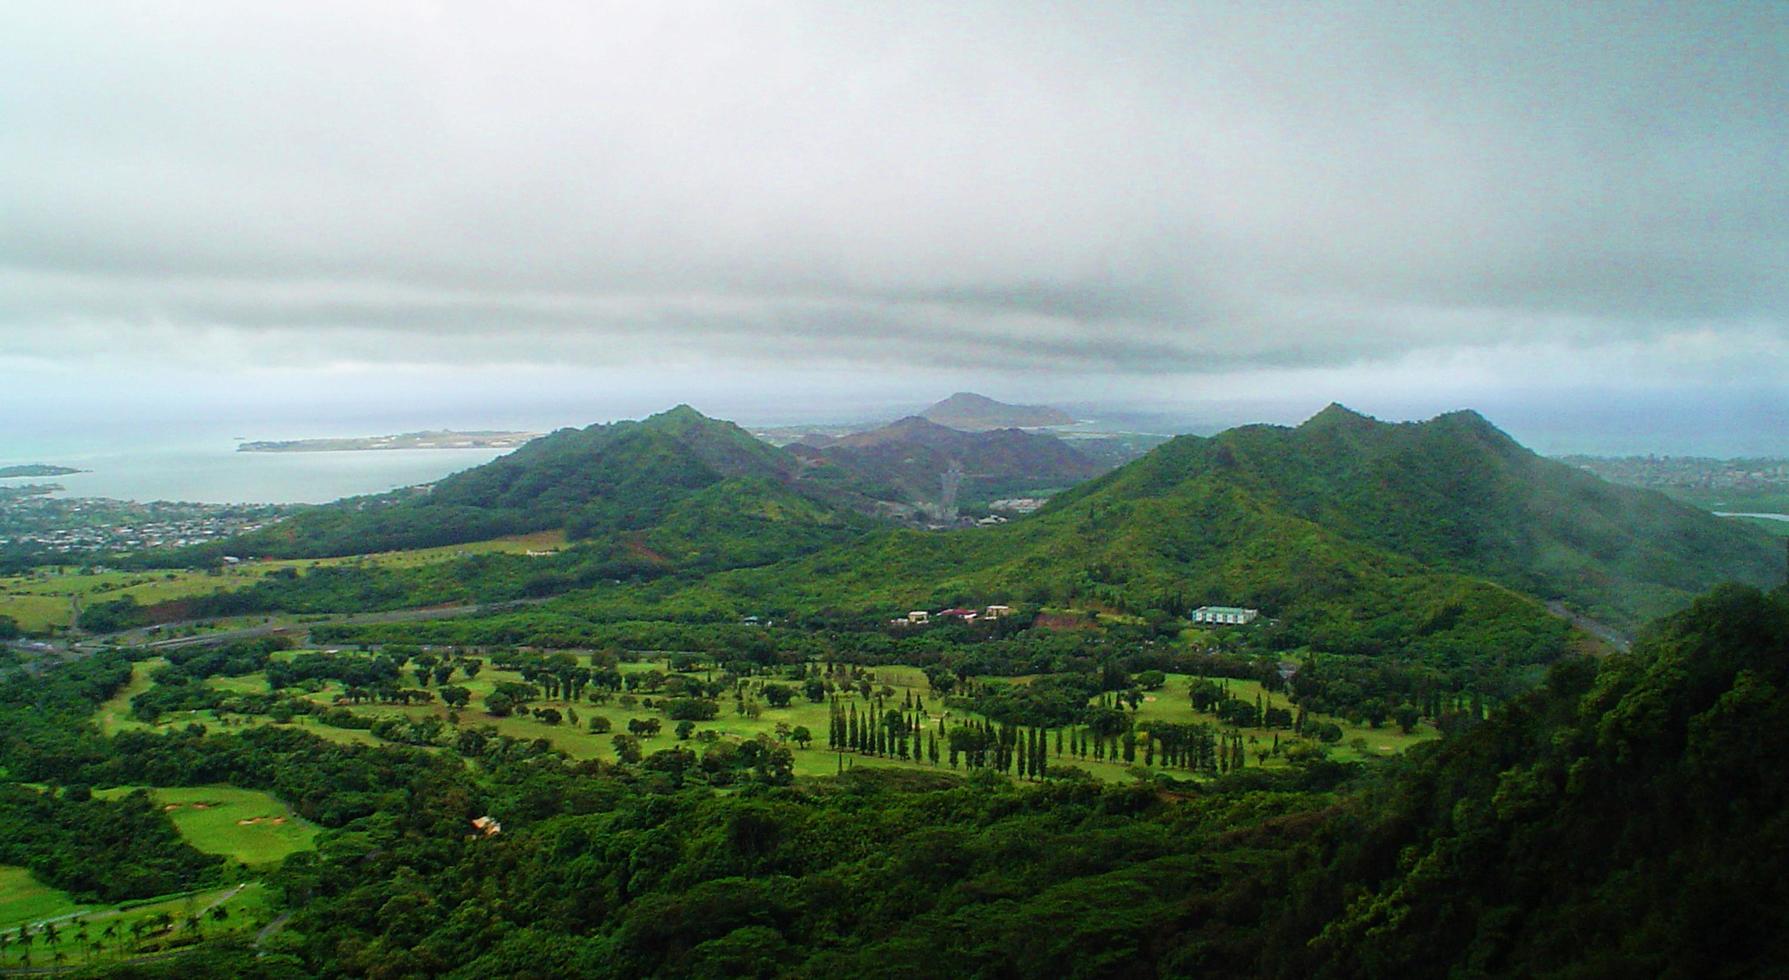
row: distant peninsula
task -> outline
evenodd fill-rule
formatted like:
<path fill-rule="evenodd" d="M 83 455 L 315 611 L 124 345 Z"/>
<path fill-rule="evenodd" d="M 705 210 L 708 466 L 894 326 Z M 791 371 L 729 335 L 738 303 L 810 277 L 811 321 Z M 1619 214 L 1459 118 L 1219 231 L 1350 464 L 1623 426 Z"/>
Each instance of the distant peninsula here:
<path fill-rule="evenodd" d="M 59 476 L 84 472 L 75 468 L 44 464 L 25 464 L 0 467 L 0 478 L 26 478 Z"/>
<path fill-rule="evenodd" d="M 431 430 L 382 436 L 242 442 L 237 448 L 237 452 L 266 452 L 273 453 L 438 449 L 501 449 L 514 448 L 538 437 L 540 433 L 516 431 L 473 431 Z"/>

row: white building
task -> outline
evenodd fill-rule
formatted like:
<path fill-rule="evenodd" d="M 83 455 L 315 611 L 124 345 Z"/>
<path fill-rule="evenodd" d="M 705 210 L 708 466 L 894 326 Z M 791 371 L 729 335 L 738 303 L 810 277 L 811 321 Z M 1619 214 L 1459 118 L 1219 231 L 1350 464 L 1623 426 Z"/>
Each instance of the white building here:
<path fill-rule="evenodd" d="M 1250 608 L 1215 606 L 1201 606 L 1192 613 L 1191 618 L 1194 623 L 1221 625 L 1246 625 L 1255 620 L 1259 614 L 1258 610 Z"/>

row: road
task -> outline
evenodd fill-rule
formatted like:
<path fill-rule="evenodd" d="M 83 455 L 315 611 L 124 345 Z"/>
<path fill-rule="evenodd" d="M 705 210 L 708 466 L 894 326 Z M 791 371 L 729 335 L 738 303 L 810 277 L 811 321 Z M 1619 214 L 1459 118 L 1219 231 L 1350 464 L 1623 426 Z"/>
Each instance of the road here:
<path fill-rule="evenodd" d="M 1558 601 L 1547 602 L 1548 611 L 1559 618 L 1566 619 L 1574 626 L 1603 640 L 1622 652 L 1626 652 L 1631 648 L 1632 638 L 1626 634 L 1594 619 L 1572 611 Z"/>

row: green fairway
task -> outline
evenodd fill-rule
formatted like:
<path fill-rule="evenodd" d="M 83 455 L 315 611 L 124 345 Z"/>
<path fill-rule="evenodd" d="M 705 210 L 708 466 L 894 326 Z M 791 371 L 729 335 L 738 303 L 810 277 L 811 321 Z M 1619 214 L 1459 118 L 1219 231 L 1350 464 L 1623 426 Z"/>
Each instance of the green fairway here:
<path fill-rule="evenodd" d="M 144 605 L 249 587 L 276 570 L 366 564 L 393 567 L 414 567 L 447 561 L 461 556 L 500 553 L 511 554 L 559 550 L 567 545 L 563 531 L 550 531 L 450 546 L 323 559 L 252 561 L 229 566 L 227 570 L 172 569 L 134 572 L 40 569 L 27 574 L 0 577 L 0 615 L 12 616 L 25 630 L 35 632 L 71 626 L 72 596 L 84 607 L 129 597 Z"/>
<path fill-rule="evenodd" d="M 154 670 L 166 664 L 165 659 L 154 658 L 133 663 L 131 680 L 111 698 L 101 704 L 93 719 L 101 732 L 109 736 L 125 730 L 148 727 L 130 717 L 130 702 L 133 697 L 148 690 L 154 683 L 151 676 Z"/>
<path fill-rule="evenodd" d="M 78 911 L 82 906 L 66 893 L 38 882 L 28 871 L 22 868 L 0 865 L 0 929 L 15 927 L 20 923 L 33 922 Z"/>
<path fill-rule="evenodd" d="M 294 814 L 285 804 L 268 794 L 259 791 L 220 786 L 151 789 L 151 796 L 169 815 L 178 830 L 197 850 L 222 855 L 251 866 L 272 864 L 297 851 L 311 849 L 318 829 Z M 136 787 L 114 787 L 94 793 L 102 797 L 123 796 Z"/>

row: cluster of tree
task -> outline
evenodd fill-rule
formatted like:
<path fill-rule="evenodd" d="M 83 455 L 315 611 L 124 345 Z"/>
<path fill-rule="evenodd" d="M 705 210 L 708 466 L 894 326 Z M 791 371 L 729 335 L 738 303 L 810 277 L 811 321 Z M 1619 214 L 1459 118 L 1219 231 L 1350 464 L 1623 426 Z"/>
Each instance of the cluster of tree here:
<path fill-rule="evenodd" d="M 371 657 L 353 654 L 322 652 L 304 652 L 282 661 L 274 661 L 265 666 L 269 686 L 277 690 L 314 680 L 336 680 L 349 687 L 369 689 L 397 685 L 401 676 L 401 661 L 392 656 L 380 655 Z"/>

